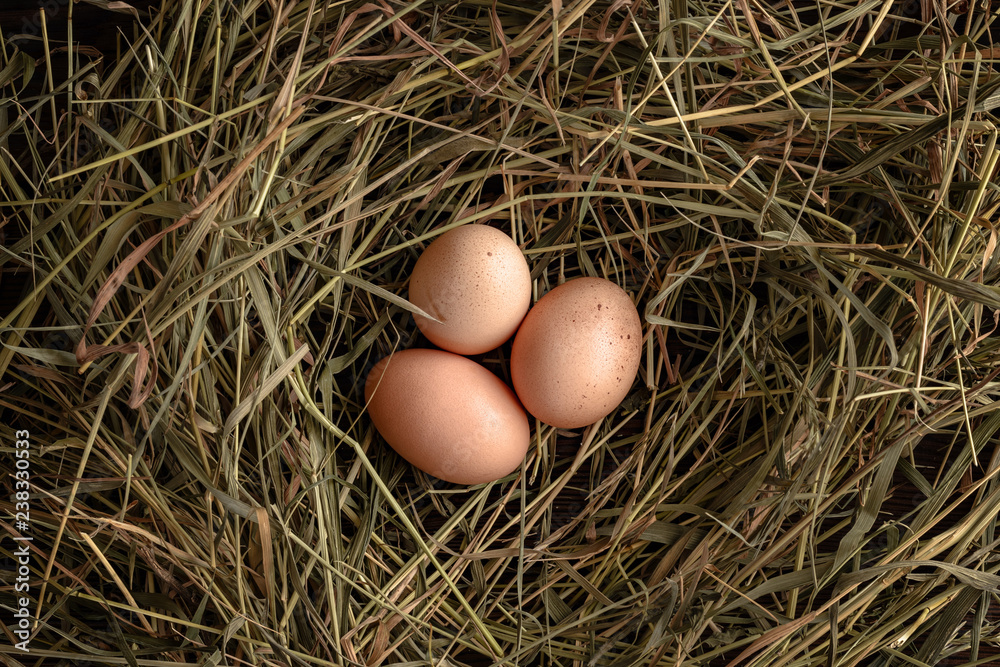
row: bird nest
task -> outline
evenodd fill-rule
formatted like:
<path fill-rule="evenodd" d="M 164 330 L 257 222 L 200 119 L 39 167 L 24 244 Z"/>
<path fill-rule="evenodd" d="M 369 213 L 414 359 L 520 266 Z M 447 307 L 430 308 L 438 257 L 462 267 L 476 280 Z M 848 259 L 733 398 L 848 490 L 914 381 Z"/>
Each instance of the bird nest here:
<path fill-rule="evenodd" d="M 425 0 L 163 0 L 155 4 L 89 0 L 42 10 L 42 20 L 2 34 L 0 130 L 1 280 L 10 305 L 0 313 L 0 466 L 3 470 L 0 596 L 10 664 L 555 665 L 781 666 L 983 664 L 997 653 L 1000 372 L 996 88 L 991 14 L 978 3 L 947 3 L 556 0 L 547 4 Z M 384 444 L 364 410 L 363 381 L 375 361 L 394 350 L 427 344 L 415 327 L 405 283 L 420 251 L 447 229 L 477 222 L 509 233 L 527 258 L 536 295 L 577 276 L 606 277 L 630 293 L 643 319 L 643 355 L 632 390 L 619 408 L 594 426 L 566 431 L 536 422 L 522 467 L 498 482 L 469 487 L 443 483 L 413 469 Z M 118 35 L 96 45 L 84 21 L 119 25 Z M 478 358 L 502 375 L 510 345 Z"/>

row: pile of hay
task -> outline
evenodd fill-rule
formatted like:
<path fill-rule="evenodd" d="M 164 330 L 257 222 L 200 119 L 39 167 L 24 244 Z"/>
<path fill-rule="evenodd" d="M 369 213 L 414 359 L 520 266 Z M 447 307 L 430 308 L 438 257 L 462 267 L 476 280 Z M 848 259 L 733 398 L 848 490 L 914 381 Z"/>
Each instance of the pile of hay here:
<path fill-rule="evenodd" d="M 47 32 L 18 40 L 5 29 L 0 46 L 0 181 L 2 290 L 21 289 L 0 317 L 0 454 L 2 463 L 0 603 L 9 664 L 224 665 L 933 665 L 959 654 L 964 664 L 986 664 L 998 651 L 1000 362 L 996 106 L 1000 106 L 990 14 L 977 3 L 554 0 L 548 4 L 429 0 L 163 0 L 153 7 L 89 0 L 48 21 L 116 13 L 128 26 L 112 49 L 97 50 L 79 28 L 62 44 Z M 406 300 L 406 280 L 420 250 L 450 227 L 487 223 L 509 232 L 525 251 L 537 295 L 576 275 L 604 276 L 627 289 L 644 317 L 644 357 L 633 390 L 620 409 L 594 427 L 565 433 L 534 422 L 532 446 L 520 471 L 494 484 L 468 488 L 440 483 L 416 472 L 384 444 L 364 412 L 361 390 L 368 368 L 391 350 L 422 345 Z M 17 576 L 24 558 L 29 568 L 30 654 L 19 650 Z M 30 443 L 30 494 L 18 496 L 17 439 Z M 500 370 L 510 350 L 506 346 L 480 360 Z M 18 501 L 31 506 L 27 527 L 14 522 Z M 14 535 L 31 535 L 29 558 Z"/>

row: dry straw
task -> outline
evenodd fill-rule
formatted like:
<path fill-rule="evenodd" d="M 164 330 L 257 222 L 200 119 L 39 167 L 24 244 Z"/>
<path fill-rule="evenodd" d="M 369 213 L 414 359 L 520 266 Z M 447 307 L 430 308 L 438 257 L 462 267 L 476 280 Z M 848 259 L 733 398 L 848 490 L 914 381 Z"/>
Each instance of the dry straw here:
<path fill-rule="evenodd" d="M 25 284 L 0 319 L 1 468 L 12 464 L 16 429 L 32 432 L 31 654 L 0 647 L 7 664 L 212 665 L 745 665 L 774 667 L 932 665 L 960 653 L 966 664 L 987 664 L 997 654 L 1000 352 L 997 235 L 997 85 L 991 15 L 978 3 L 567 0 L 550 4 L 379 0 L 163 0 L 122 32 L 115 52 L 99 56 L 76 29 L 71 60 L 43 22 L 36 41 L 2 35 L 0 146 L 4 285 Z M 538 294 L 574 275 L 605 276 L 628 289 L 646 319 L 641 373 L 623 407 L 592 428 L 568 434 L 538 424 L 522 470 L 494 484 L 469 489 L 442 485 L 416 473 L 384 446 L 364 413 L 360 389 L 368 367 L 391 350 L 418 343 L 404 285 L 420 248 L 448 228 L 477 222 L 507 230 L 526 252 Z M 0 613 L 14 613 L 14 478 L 3 478 Z M 92 12 L 131 12 L 128 3 L 88 0 Z M 502 373 L 506 349 L 482 359 Z"/>

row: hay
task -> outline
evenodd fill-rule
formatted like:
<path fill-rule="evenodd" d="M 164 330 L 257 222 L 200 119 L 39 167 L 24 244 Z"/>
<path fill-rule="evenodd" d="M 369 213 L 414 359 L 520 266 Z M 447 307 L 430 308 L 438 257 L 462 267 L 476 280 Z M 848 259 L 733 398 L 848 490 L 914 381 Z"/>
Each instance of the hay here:
<path fill-rule="evenodd" d="M 992 16 L 973 3 L 819 3 L 567 1 L 563 3 L 164 0 L 120 39 L 112 58 L 82 48 L 68 61 L 42 25 L 43 58 L 26 55 L 39 43 L 3 32 L 0 187 L 4 211 L 2 269 L 28 278 L 14 308 L 0 315 L 3 466 L 13 463 L 16 430 L 31 433 L 31 654 L 0 647 L 10 664 L 216 665 L 930 665 L 960 652 L 974 665 L 997 652 L 998 377 L 997 132 Z M 363 412 L 361 385 L 374 360 L 418 343 L 404 284 L 420 249 L 448 228 L 470 223 L 496 224 L 525 248 L 538 294 L 578 274 L 608 277 L 629 290 L 645 316 L 645 355 L 633 392 L 619 411 L 593 427 L 569 434 L 538 424 L 523 470 L 495 484 L 463 489 L 428 480 L 386 449 Z M 4 518 L 2 608 L 12 615 L 16 525 Z M 128 4 L 90 1 L 92 12 L 129 11 Z M 502 373 L 507 347 L 482 359 Z M 14 516 L 14 477 L 0 507 Z"/>

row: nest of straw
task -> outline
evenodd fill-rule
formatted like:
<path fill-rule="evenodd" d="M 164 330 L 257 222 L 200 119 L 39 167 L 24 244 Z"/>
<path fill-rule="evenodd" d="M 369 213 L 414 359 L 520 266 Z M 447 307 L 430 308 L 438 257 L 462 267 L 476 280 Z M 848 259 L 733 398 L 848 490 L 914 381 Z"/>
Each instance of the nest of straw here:
<path fill-rule="evenodd" d="M 72 42 L 3 32 L 0 117 L 3 289 L 19 289 L 0 321 L 1 469 L 0 602 L 7 640 L 15 644 L 19 534 L 30 534 L 30 653 L 0 647 L 8 664 L 242 665 L 932 665 L 956 656 L 979 665 L 997 653 L 1000 387 L 997 144 L 993 15 L 975 3 L 794 3 L 572 0 L 544 4 L 469 1 L 165 0 L 151 7 L 90 0 L 61 14 Z M 576 275 L 604 276 L 629 290 L 644 317 L 644 357 L 633 390 L 619 410 L 591 428 L 566 433 L 537 423 L 523 468 L 497 483 L 469 488 L 443 484 L 416 472 L 384 445 L 364 413 L 361 386 L 371 364 L 392 350 L 421 344 L 405 297 L 407 277 L 421 249 L 448 228 L 479 222 L 510 232 L 527 257 L 538 294 Z M 98 52 L 72 24 L 86 12 L 125 20 L 116 47 Z M 27 433 L 31 451 L 30 494 L 18 497 L 15 442 Z M 28 497 L 30 526 L 14 523 L 17 501 Z M 501 368 L 509 348 L 480 359 Z"/>

